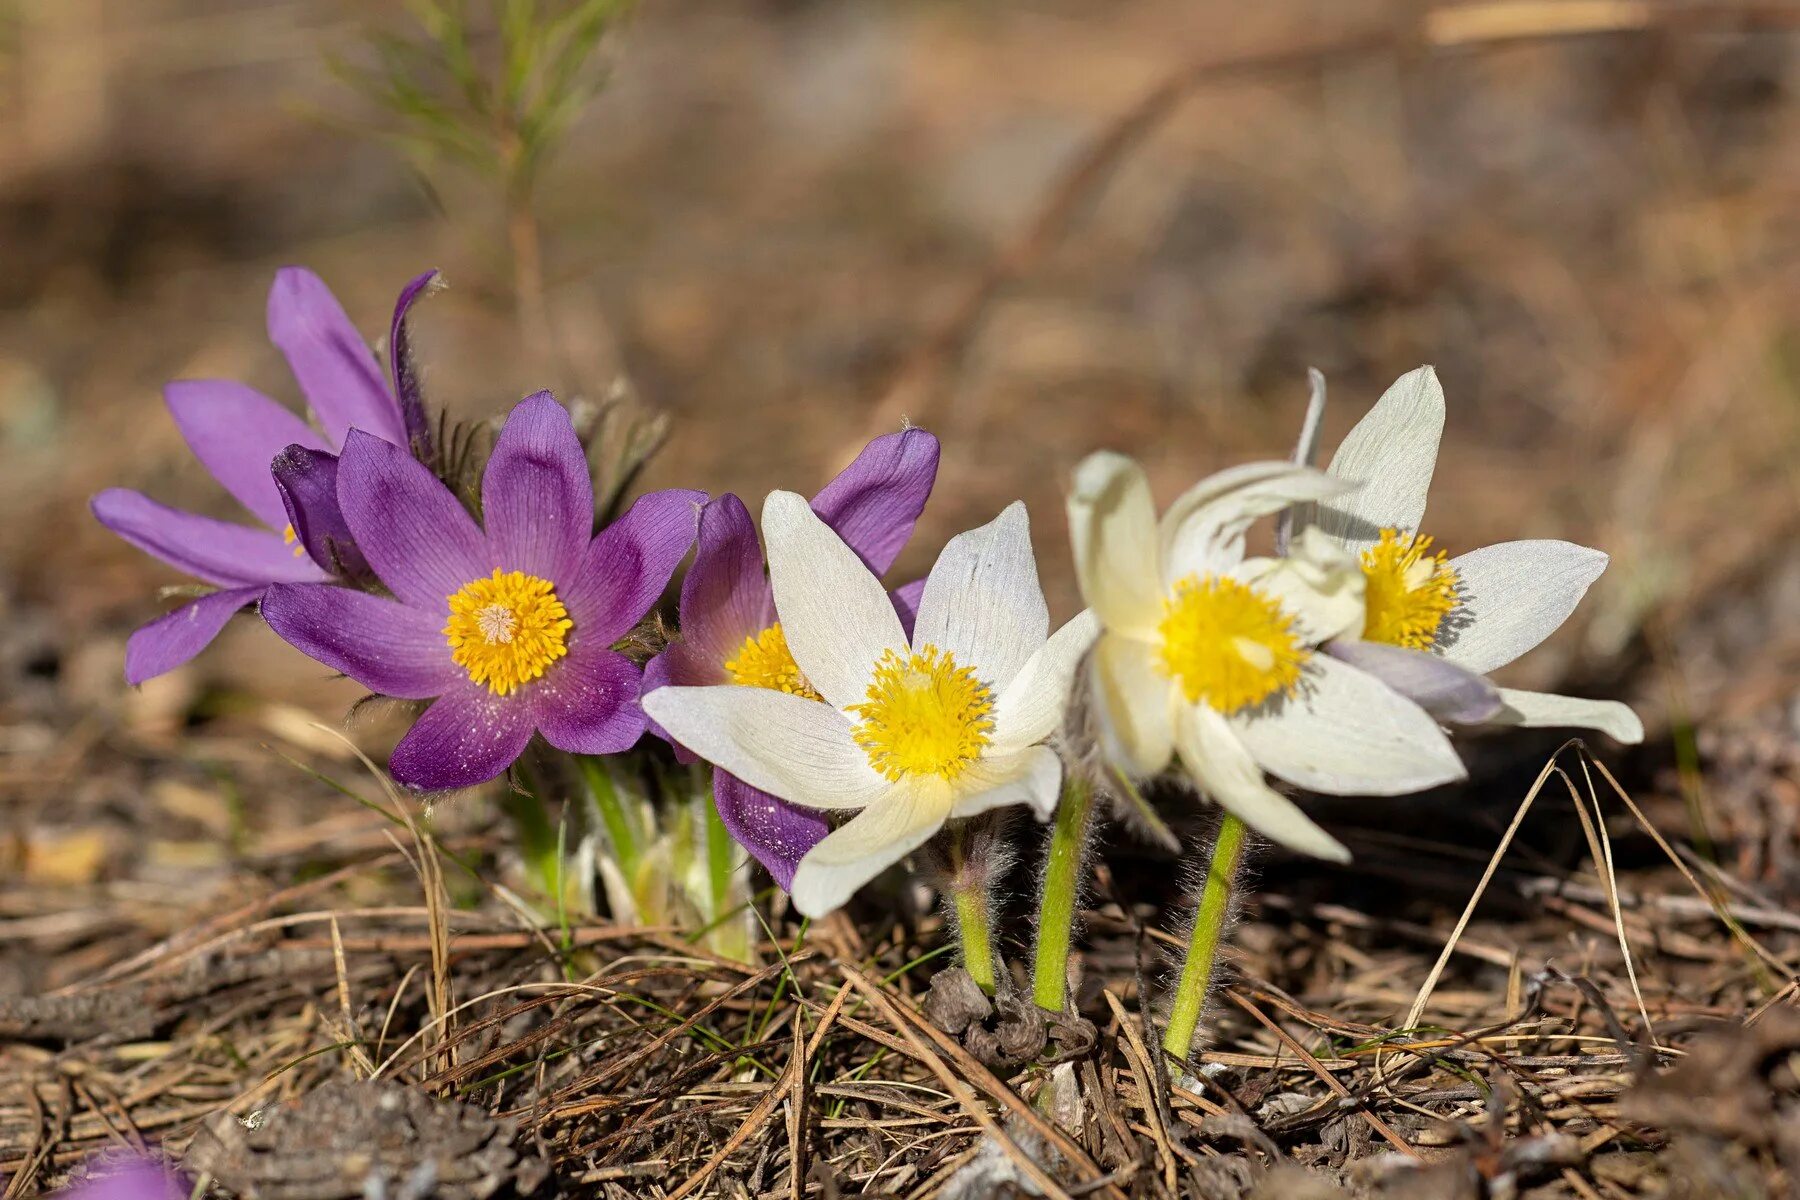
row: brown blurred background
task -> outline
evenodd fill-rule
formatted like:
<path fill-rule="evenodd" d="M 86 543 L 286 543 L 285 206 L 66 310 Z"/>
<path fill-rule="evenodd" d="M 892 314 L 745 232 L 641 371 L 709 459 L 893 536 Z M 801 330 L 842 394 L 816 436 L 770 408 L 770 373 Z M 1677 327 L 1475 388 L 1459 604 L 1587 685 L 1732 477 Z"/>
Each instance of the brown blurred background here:
<path fill-rule="evenodd" d="M 812 491 L 868 437 L 910 418 L 946 438 L 940 486 L 902 571 L 922 571 L 946 536 L 1027 499 L 1054 609 L 1073 611 L 1060 506 L 1066 470 L 1090 447 L 1113 446 L 1145 457 L 1165 499 L 1208 470 L 1289 449 L 1312 365 L 1330 377 L 1329 446 L 1404 369 L 1435 362 L 1452 406 L 1428 527 L 1453 553 L 1507 537 L 1563 536 L 1607 548 L 1615 562 L 1572 624 L 1509 679 L 1601 689 L 1639 703 L 1655 728 L 1788 709 L 1800 635 L 1800 342 L 1796 44 L 1778 7 L 1511 4 L 1448 12 L 1406 3 L 985 0 L 900 3 L 675 0 L 644 5 L 606 44 L 612 75 L 542 179 L 537 205 L 556 356 L 533 361 L 515 325 L 506 221 L 489 186 L 345 129 L 373 114 L 326 66 L 329 55 L 358 59 L 371 27 L 407 31 L 403 6 L 307 0 L 17 0 L 0 6 L 0 772 L 13 836 L 83 797 L 129 814 L 167 763 L 188 791 L 157 803 L 200 825 L 251 819 L 275 793 L 241 796 L 250 818 L 216 799 L 285 744 L 322 745 L 303 717 L 335 721 L 357 693 L 244 619 L 194 665 L 135 694 L 121 685 L 123 641 L 176 576 L 99 529 L 84 502 L 108 484 L 226 516 L 231 504 L 192 461 L 158 399 L 161 382 L 184 375 L 240 377 L 293 404 L 298 393 L 264 334 L 263 299 L 275 268 L 297 262 L 321 272 L 372 340 L 405 279 L 435 265 L 450 283 L 415 319 L 430 398 L 479 418 L 542 386 L 595 398 L 626 374 L 647 407 L 673 415 L 672 440 L 645 480 L 759 497 L 773 485 Z M 1036 227 L 1016 272 L 981 305 L 968 302 L 1000 254 Z M 1269 57 L 1254 70 L 1192 73 L 1189 67 Z M 1563 33 L 1572 12 L 1608 31 Z M 1172 103 L 1139 108 L 1164 85 Z"/>

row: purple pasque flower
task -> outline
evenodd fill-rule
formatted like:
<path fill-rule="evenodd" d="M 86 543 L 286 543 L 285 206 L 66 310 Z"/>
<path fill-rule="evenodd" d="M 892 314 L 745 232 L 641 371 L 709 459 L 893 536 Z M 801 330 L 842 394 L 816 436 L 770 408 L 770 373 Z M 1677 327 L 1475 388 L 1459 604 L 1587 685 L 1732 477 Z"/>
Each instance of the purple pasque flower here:
<path fill-rule="evenodd" d="M 93 497 L 90 508 L 101 524 L 147 553 L 219 589 L 189 602 L 134 632 L 126 647 L 126 678 L 133 686 L 180 666 L 208 646 L 235 612 L 255 601 L 271 583 L 317 581 L 363 568 L 346 535 L 330 485 L 337 467 L 333 452 L 353 426 L 400 446 L 428 449 L 429 435 L 406 349 L 405 320 L 412 303 L 437 276 L 435 271 L 417 277 L 402 291 L 394 311 L 387 376 L 325 284 L 309 270 L 289 266 L 278 271 L 268 299 L 268 335 L 284 356 L 322 432 L 253 387 L 229 380 L 179 380 L 164 387 L 165 401 L 182 435 L 204 467 L 261 523 L 261 529 L 169 508 L 131 489 L 110 488 Z"/>
<path fill-rule="evenodd" d="M 594 536 L 594 498 L 588 464 L 568 413 L 547 391 L 520 401 L 500 432 L 482 482 L 483 530 L 434 473 L 404 450 L 355 429 L 348 435 L 337 473 L 337 497 L 350 534 L 392 598 L 322 583 L 279 583 L 266 590 L 262 617 L 288 643 L 382 695 L 433 701 L 391 755 L 390 770 L 401 784 L 427 792 L 473 786 L 505 772 L 537 731 L 556 749 L 601 755 L 627 750 L 644 731 L 638 666 L 611 648 L 650 611 L 693 542 L 704 492 L 676 489 L 645 494 L 618 520 Z"/>
<path fill-rule="evenodd" d="M 818 699 L 790 655 L 776 612 L 757 529 L 740 498 L 728 493 L 708 503 L 700 516 L 696 556 L 681 589 L 678 636 L 645 668 L 645 692 L 667 685 L 697 687 L 734 684 L 766 687 Z M 940 452 L 938 439 L 923 429 L 908 429 L 872 440 L 856 459 L 813 498 L 809 506 L 878 577 L 888 571 L 908 540 L 934 485 Z M 747 785 L 724 770 L 714 770 L 715 805 L 727 830 L 787 889 L 801 857 L 831 831 L 823 815 Z M 893 592 L 893 600 L 909 633 L 924 580 Z M 690 762 L 694 756 L 676 743 L 677 755 Z"/>
<path fill-rule="evenodd" d="M 191 1190 L 186 1180 L 158 1160 L 135 1153 L 130 1155 L 98 1157 L 89 1161 L 82 1180 L 56 1194 L 56 1200 L 185 1200 Z"/>

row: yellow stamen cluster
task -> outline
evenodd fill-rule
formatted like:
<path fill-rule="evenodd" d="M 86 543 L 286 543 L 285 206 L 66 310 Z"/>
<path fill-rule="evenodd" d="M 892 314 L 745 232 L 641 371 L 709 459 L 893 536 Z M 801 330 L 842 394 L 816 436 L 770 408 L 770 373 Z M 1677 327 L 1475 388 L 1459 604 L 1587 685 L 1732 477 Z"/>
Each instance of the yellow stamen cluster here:
<path fill-rule="evenodd" d="M 1429 553 L 1433 538 L 1418 534 L 1404 534 L 1394 528 L 1384 528 L 1376 545 L 1361 552 L 1361 564 L 1365 579 L 1365 640 L 1420 650 L 1428 649 L 1435 643 L 1443 623 L 1459 602 L 1459 580 L 1444 551 Z"/>
<path fill-rule="evenodd" d="M 925 775 L 948 781 L 956 780 L 979 758 L 993 731 L 994 693 L 976 678 L 971 668 L 958 666 L 953 656 L 929 645 L 906 655 L 888 650 L 877 664 L 864 702 L 847 710 L 860 719 L 854 736 L 876 770 L 896 782 L 909 775 Z"/>
<path fill-rule="evenodd" d="M 823 699 L 811 686 L 793 658 L 781 625 L 777 622 L 753 636 L 747 637 L 735 656 L 723 664 L 735 685 L 767 688 L 817 701 Z"/>
<path fill-rule="evenodd" d="M 284 543 L 292 548 L 292 555 L 297 558 L 302 557 L 306 552 L 304 546 L 299 544 L 296 530 L 290 522 L 285 526 L 282 534 Z"/>
<path fill-rule="evenodd" d="M 1164 616 L 1159 626 L 1162 670 L 1179 683 L 1188 702 L 1205 704 L 1223 713 L 1234 713 L 1295 690 L 1311 652 L 1294 632 L 1293 621 L 1276 600 L 1237 580 L 1221 576 L 1189 577 L 1178 583 L 1164 605 Z"/>
<path fill-rule="evenodd" d="M 543 675 L 551 663 L 567 654 L 566 637 L 573 624 L 550 581 L 518 571 L 503 572 L 496 568 L 491 577 L 474 580 L 448 598 L 449 618 L 443 632 L 452 651 L 452 659 L 467 672 L 471 680 L 502 696 Z"/>

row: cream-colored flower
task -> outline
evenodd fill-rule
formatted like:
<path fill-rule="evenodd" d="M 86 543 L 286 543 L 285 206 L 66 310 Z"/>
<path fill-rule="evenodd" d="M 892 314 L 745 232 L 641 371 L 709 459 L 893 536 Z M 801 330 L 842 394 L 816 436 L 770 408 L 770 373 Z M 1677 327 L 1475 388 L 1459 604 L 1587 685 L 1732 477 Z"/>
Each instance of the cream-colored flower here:
<path fill-rule="evenodd" d="M 1357 557 L 1365 577 L 1365 620 L 1328 648 L 1333 655 L 1375 674 L 1443 719 L 1451 722 L 1593 728 L 1629 744 L 1641 741 L 1644 732 L 1637 716 L 1622 703 L 1492 687 L 1483 677 L 1531 650 L 1563 624 L 1609 560 L 1604 552 L 1554 539 L 1502 542 L 1451 559 L 1420 531 L 1445 419 L 1445 397 L 1432 367 L 1412 370 L 1391 386 L 1339 446 L 1327 472 L 1336 479 L 1361 481 L 1358 489 L 1296 512 L 1294 523 Z M 1311 459 L 1311 436 L 1303 434 L 1298 461 Z M 1323 388 L 1315 384 L 1313 410 L 1322 406 Z M 1306 428 L 1316 431 L 1318 421 L 1310 413 Z"/>
<path fill-rule="evenodd" d="M 1101 451 L 1079 465 L 1068 507 L 1076 567 L 1082 593 L 1104 627 L 1090 661 L 1094 695 L 1108 755 L 1128 774 L 1143 778 L 1167 768 L 1176 753 L 1200 790 L 1255 829 L 1300 851 L 1341 861 L 1347 851 L 1267 783 L 1264 772 L 1304 789 L 1337 794 L 1404 794 L 1459 779 L 1465 770 L 1428 713 L 1369 676 L 1316 650 L 1364 621 L 1363 578 L 1354 558 L 1316 530 L 1295 538 L 1287 558 L 1245 558 L 1244 536 L 1251 523 L 1293 504 L 1339 496 L 1351 485 L 1290 463 L 1254 463 L 1222 472 L 1189 489 L 1158 522 L 1147 478 L 1136 462 Z"/>
<path fill-rule="evenodd" d="M 803 807 L 857 813 L 802 857 L 790 890 L 799 912 L 818 917 L 842 905 L 862 885 L 930 839 L 946 822 L 1005 805 L 1025 804 L 1046 820 L 1060 797 L 1062 763 L 1046 742 L 1060 728 L 1076 666 L 1094 639 L 1098 623 L 1085 612 L 1051 635 L 1022 503 L 1013 503 L 994 522 L 951 539 L 925 582 L 910 642 L 883 584 L 797 494 L 775 491 L 765 503 L 762 524 L 777 612 L 795 663 L 818 700 L 757 686 L 662 687 L 644 696 L 644 709 L 678 741 L 752 786 Z"/>

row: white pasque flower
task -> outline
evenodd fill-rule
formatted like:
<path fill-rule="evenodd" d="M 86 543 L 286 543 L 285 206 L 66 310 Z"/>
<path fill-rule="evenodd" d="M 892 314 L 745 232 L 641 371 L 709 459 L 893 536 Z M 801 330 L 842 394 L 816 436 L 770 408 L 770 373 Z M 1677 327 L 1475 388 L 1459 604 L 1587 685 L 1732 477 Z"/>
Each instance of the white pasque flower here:
<path fill-rule="evenodd" d="M 789 889 L 800 912 L 816 918 L 842 905 L 862 885 L 930 839 L 947 821 L 1022 802 L 1046 820 L 1060 798 L 1062 762 L 1045 743 L 1060 728 L 1076 666 L 1097 633 L 1097 621 L 1085 611 L 1051 636 L 1023 504 L 1014 502 L 991 523 L 951 539 L 925 582 L 910 643 L 882 583 L 798 495 L 777 491 L 765 501 L 762 523 L 776 608 L 795 663 L 822 702 L 765 688 L 744 686 L 663 687 L 644 696 L 643 706 L 676 740 L 752 786 L 806 808 L 859 812 L 804 854 Z"/>
<path fill-rule="evenodd" d="M 1361 488 L 1294 513 L 1294 527 L 1322 535 L 1358 558 L 1365 577 L 1366 620 L 1328 648 L 1333 655 L 1369 671 L 1449 722 L 1525 726 L 1570 726 L 1596 729 L 1632 745 L 1644 737 L 1641 721 L 1625 704 L 1494 687 L 1483 677 L 1533 649 L 1564 623 L 1609 562 L 1606 553 L 1564 541 L 1544 539 L 1502 542 L 1451 559 L 1420 531 L 1445 419 L 1444 393 L 1433 369 L 1426 365 L 1404 375 L 1388 389 L 1339 446 L 1327 471 L 1336 478 L 1361 481 Z M 1296 460 L 1310 461 L 1318 422 L 1310 412 Z M 1315 381 L 1312 411 L 1322 408 L 1323 388 Z"/>
<path fill-rule="evenodd" d="M 1338 794 L 1401 795 L 1465 777 L 1464 768 L 1435 722 L 1423 709 L 1353 667 L 1314 650 L 1363 620 L 1362 578 L 1353 559 L 1321 535 L 1301 535 L 1286 558 L 1245 558 L 1244 534 L 1254 521 L 1295 503 L 1335 496 L 1353 486 L 1288 462 L 1251 463 L 1216 474 L 1187 491 L 1158 523 L 1147 477 L 1137 462 L 1101 451 L 1079 465 L 1068 507 L 1076 568 L 1083 595 L 1105 627 L 1090 660 L 1102 736 L 1110 758 L 1129 775 L 1146 778 L 1166 768 L 1176 752 L 1198 788 L 1247 824 L 1290 848 L 1342 861 L 1349 853 L 1265 781 L 1264 771 L 1303 789 Z"/>

